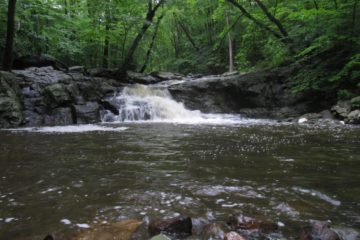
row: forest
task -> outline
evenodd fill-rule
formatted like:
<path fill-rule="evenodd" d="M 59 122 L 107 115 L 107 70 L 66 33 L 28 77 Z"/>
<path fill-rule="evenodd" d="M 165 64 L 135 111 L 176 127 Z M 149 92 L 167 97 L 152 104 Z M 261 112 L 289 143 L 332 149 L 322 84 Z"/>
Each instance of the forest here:
<path fill-rule="evenodd" d="M 240 0 L 169 0 L 165 1 L 123 0 L 14 0 L 10 1 L 2 0 L 0 4 L 0 56 L 4 57 L 7 26 L 7 9 L 16 4 L 14 27 L 14 50 L 11 58 L 27 55 L 49 54 L 67 65 L 82 65 L 88 67 L 114 68 L 139 72 L 170 71 L 182 73 L 200 73 L 205 75 L 236 71 L 241 73 L 284 65 L 335 47 L 348 51 L 343 67 L 324 83 L 318 83 L 325 80 L 318 76 L 322 72 L 311 74 L 317 76 L 295 83 L 295 90 L 301 90 L 337 84 L 341 81 L 350 81 L 352 87 L 356 86 L 359 75 L 360 4 L 358 0 Z M 8 56 L 3 62 L 10 61 Z"/>

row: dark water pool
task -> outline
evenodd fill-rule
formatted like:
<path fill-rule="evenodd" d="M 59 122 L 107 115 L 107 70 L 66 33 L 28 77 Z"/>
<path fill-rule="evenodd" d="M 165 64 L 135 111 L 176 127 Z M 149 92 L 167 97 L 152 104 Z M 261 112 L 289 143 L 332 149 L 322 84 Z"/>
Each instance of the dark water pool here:
<path fill-rule="evenodd" d="M 283 239 L 296 239 L 299 229 L 311 219 L 330 220 L 335 228 L 353 231 L 360 231 L 360 128 L 344 127 L 315 127 L 292 125 L 233 125 L 229 126 L 213 125 L 139 124 L 125 124 L 126 130 L 113 132 L 49 133 L 0 131 L 0 239 L 20 239 L 24 237 L 43 236 L 51 232 L 73 233 L 79 230 L 76 224 L 90 224 L 101 221 L 117 221 L 125 219 L 151 219 L 157 217 L 167 217 L 185 214 L 203 221 L 226 220 L 229 214 L 240 212 L 248 216 L 265 218 L 284 225 L 277 234 Z"/>

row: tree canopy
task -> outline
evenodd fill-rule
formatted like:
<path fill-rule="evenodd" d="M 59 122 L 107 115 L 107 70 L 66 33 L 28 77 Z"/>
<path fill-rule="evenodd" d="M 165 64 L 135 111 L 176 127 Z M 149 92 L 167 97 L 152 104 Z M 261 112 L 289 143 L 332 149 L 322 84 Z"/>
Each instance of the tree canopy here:
<path fill-rule="evenodd" d="M 360 57 L 358 54 L 360 34 L 360 0 L 303 0 L 299 1 L 289 0 L 170 0 L 164 1 L 152 0 L 148 1 L 138 0 L 18 0 L 15 27 L 16 36 L 14 50 L 17 55 L 49 54 L 70 65 L 83 65 L 89 67 L 101 67 L 118 68 L 126 62 L 127 67 L 137 71 L 144 70 L 148 72 L 164 70 L 186 73 L 198 73 L 211 74 L 227 72 L 229 63 L 229 50 L 228 43 L 232 43 L 235 70 L 243 72 L 259 68 L 278 66 L 300 57 L 306 56 L 340 43 L 345 43 L 353 53 L 353 61 L 357 62 Z M 0 38 L 1 46 L 5 45 L 6 38 L 7 0 L 0 0 Z M 149 3 L 153 7 L 160 5 L 149 22 Z M 134 50 L 134 40 L 138 38 L 140 31 L 144 32 Z M 1 55 L 3 57 L 4 47 L 0 47 Z M 129 52 L 133 51 L 130 64 Z M 231 41 L 227 40 L 231 35 Z"/>

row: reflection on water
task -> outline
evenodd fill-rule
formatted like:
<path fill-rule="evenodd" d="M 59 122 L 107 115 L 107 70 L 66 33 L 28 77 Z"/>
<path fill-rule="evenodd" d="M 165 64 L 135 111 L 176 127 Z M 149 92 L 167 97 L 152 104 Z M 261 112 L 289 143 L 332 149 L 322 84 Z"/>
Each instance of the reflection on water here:
<path fill-rule="evenodd" d="M 334 129 L 289 125 L 232 125 L 228 126 L 214 125 L 124 124 L 120 126 L 110 125 L 122 131 L 103 131 L 76 133 L 52 133 L 0 131 L 0 239 L 17 239 L 30 236 L 44 236 L 50 232 L 74 232 L 95 222 L 177 216 L 181 214 L 187 214 L 198 220 L 225 220 L 230 213 L 239 212 L 249 216 L 262 216 L 285 225 L 279 230 L 285 238 L 295 239 L 301 226 L 310 219 L 329 220 L 339 228 L 360 229 L 360 129 L 343 127 Z"/>

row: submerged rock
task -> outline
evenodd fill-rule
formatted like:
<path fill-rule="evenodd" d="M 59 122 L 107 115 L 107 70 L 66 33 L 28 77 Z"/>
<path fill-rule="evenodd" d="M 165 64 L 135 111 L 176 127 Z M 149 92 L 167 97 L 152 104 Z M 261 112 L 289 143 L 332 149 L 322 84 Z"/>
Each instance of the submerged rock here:
<path fill-rule="evenodd" d="M 278 225 L 275 223 L 270 221 L 264 220 L 260 220 L 249 217 L 239 214 L 235 214 L 231 216 L 230 215 L 228 222 L 227 222 L 231 227 L 232 229 L 237 230 L 237 229 L 244 230 L 256 230 L 261 232 L 266 233 L 274 231 L 278 229 Z"/>
<path fill-rule="evenodd" d="M 167 235 L 160 234 L 158 235 L 157 235 L 151 238 L 150 240 L 170 240 L 172 239 L 166 236 Z"/>
<path fill-rule="evenodd" d="M 225 236 L 224 240 L 247 240 L 236 232 L 232 231 L 228 233 Z"/>
<path fill-rule="evenodd" d="M 211 239 L 216 240 L 220 240 L 224 239 L 225 235 L 225 232 L 221 226 L 217 223 L 212 223 L 205 226 L 204 227 L 201 233 L 201 235 L 200 239 L 205 240 Z"/>
<path fill-rule="evenodd" d="M 315 240 L 313 239 L 320 240 L 340 240 L 339 236 L 335 231 L 330 228 L 330 224 L 328 222 L 314 221 L 310 226 L 304 227 L 300 234 L 299 239 L 300 240 Z"/>
<path fill-rule="evenodd" d="M 136 220 L 127 220 L 115 223 L 109 223 L 92 226 L 87 230 L 83 232 L 72 238 L 72 240 L 111 240 L 115 239 L 120 240 L 127 240 L 131 238 L 131 237 L 136 231 L 143 222 Z"/>
<path fill-rule="evenodd" d="M 159 234 L 164 233 L 170 236 L 180 237 L 184 237 L 189 236 L 192 234 L 192 222 L 190 217 L 183 216 L 179 216 L 179 217 L 168 219 L 159 219 L 151 221 L 148 227 L 148 231 L 151 237 Z"/>

